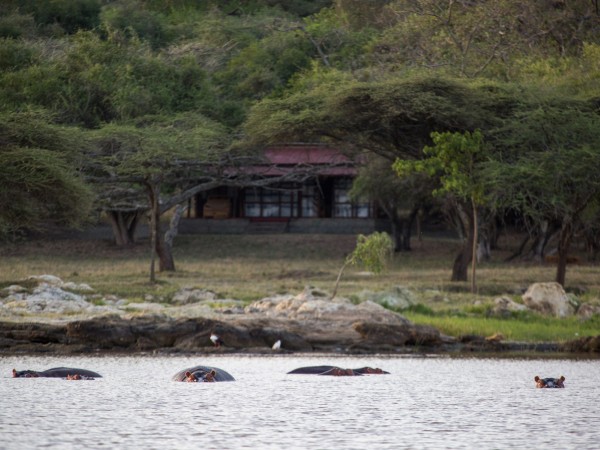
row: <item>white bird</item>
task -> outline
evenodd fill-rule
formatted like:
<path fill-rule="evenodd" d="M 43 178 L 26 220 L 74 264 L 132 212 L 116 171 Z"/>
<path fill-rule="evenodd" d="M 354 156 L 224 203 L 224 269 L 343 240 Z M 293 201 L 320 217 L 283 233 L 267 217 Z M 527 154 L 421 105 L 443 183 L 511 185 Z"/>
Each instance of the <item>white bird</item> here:
<path fill-rule="evenodd" d="M 281 347 L 281 340 L 278 340 L 273 344 L 272 349 L 275 350 L 279 350 Z"/>
<path fill-rule="evenodd" d="M 212 333 L 210 337 L 210 339 L 217 348 L 224 344 L 223 343 L 223 342 L 219 336 L 213 333 Z"/>

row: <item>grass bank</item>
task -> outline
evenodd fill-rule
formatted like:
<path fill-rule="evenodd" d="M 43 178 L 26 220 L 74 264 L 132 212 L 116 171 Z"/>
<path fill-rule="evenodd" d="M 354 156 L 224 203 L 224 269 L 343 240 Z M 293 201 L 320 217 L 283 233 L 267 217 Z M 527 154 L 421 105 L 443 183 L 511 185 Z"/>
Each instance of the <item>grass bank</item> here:
<path fill-rule="evenodd" d="M 103 295 L 112 294 L 133 302 L 144 301 L 169 302 L 173 294 L 183 287 L 201 288 L 216 292 L 219 298 L 231 298 L 249 301 L 275 294 L 298 293 L 308 284 L 331 292 L 344 257 L 354 249 L 357 237 L 350 235 L 322 235 L 276 234 L 272 235 L 184 235 L 176 237 L 174 251 L 177 272 L 158 274 L 158 284 L 149 284 L 149 248 L 146 240 L 130 248 L 118 248 L 108 239 L 68 238 L 39 239 L 25 243 L 5 244 L 0 247 L 0 288 L 32 275 L 51 274 L 68 281 L 88 284 Z M 340 283 L 337 295 L 354 298 L 363 291 L 384 291 L 400 285 L 409 289 L 415 294 L 418 306 L 401 312 L 414 322 L 433 325 L 448 335 L 477 334 L 487 336 L 498 333 L 511 340 L 534 341 L 566 340 L 600 333 L 600 322 L 597 317 L 584 323 L 575 318 L 562 320 L 542 317 L 531 313 L 502 318 L 490 316 L 491 305 L 497 296 L 506 295 L 519 303 L 522 292 L 533 282 L 554 281 L 555 266 L 529 262 L 504 263 L 504 259 L 514 250 L 517 240 L 507 236 L 501 240 L 501 248 L 494 252 L 492 261 L 480 263 L 477 273 L 479 291 L 475 294 L 469 293 L 469 283 L 450 283 L 452 261 L 458 249 L 458 242 L 452 239 L 426 236 L 421 242 L 415 241 L 412 252 L 397 254 L 385 274 L 373 275 L 358 267 L 347 269 Z M 600 304 L 600 265 L 585 263 L 568 267 L 566 289 L 576 292 L 580 302 Z"/>

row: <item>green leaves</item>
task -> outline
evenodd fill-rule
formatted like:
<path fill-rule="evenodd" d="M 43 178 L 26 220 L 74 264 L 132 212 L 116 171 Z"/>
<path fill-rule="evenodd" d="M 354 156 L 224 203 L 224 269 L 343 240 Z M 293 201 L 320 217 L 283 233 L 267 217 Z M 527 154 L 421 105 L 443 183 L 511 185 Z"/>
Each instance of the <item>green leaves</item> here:
<path fill-rule="evenodd" d="M 0 238 L 25 230 L 43 229 L 52 223 L 79 225 L 85 221 L 91 208 L 92 195 L 79 173 L 79 152 L 87 146 L 84 138 L 78 130 L 51 124 L 51 115 L 41 110 L 27 110 L 22 112 L 0 114 L 0 161 Z"/>
<path fill-rule="evenodd" d="M 441 187 L 433 192 L 436 196 L 449 193 L 463 199 L 472 200 L 477 204 L 481 204 L 484 200 L 484 186 L 479 172 L 480 168 L 479 164 L 483 161 L 483 153 L 485 149 L 482 131 L 477 130 L 471 133 L 467 131 L 463 133 L 452 132 L 432 133 L 433 146 L 427 146 L 423 149 L 424 159 L 415 161 L 397 159 L 394 164 L 394 168 L 399 176 L 406 176 L 414 172 L 423 172 L 432 177 L 439 177 Z"/>
<path fill-rule="evenodd" d="M 199 114 L 182 114 L 172 117 L 150 116 L 138 119 L 135 123 L 109 124 L 94 132 L 96 145 L 100 151 L 98 157 L 107 172 L 119 177 L 143 179 L 157 175 L 166 180 L 175 172 L 185 169 L 186 165 L 206 164 L 215 163 L 229 143 L 229 136 L 226 129 L 217 123 Z"/>
<path fill-rule="evenodd" d="M 376 273 L 381 273 L 389 261 L 393 252 L 393 244 L 389 235 L 384 232 L 375 232 L 367 236 L 359 234 L 357 238 L 357 243 L 353 252 L 347 257 L 346 262 L 353 265 L 363 265 L 366 269 Z"/>

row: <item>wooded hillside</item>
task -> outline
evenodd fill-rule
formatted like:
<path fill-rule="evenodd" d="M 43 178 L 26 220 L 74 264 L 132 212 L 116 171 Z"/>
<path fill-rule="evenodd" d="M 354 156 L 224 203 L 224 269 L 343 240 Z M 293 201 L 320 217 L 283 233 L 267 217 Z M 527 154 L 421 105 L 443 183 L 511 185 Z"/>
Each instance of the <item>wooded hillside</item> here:
<path fill-rule="evenodd" d="M 9 238 L 55 223 L 81 226 L 100 212 L 116 214 L 125 228 L 137 222 L 140 212 L 150 210 L 158 234 L 161 213 L 197 193 L 226 181 L 215 167 L 244 163 L 266 144 L 296 139 L 340 143 L 348 152 L 366 154 L 369 162 L 355 184 L 356 195 L 367 194 L 380 201 L 395 227 L 397 250 L 410 250 L 410 228 L 418 212 L 442 210 L 466 242 L 456 259 L 452 279 L 464 281 L 476 242 L 481 259 L 489 256 L 500 223 L 507 217 L 532 232 L 521 253 L 542 258 L 552 236 L 559 256 L 557 280 L 563 283 L 567 254 L 573 239 L 584 239 L 594 257 L 600 248 L 600 14 L 597 0 L 543 0 L 529 3 L 515 0 L 202 0 L 51 0 L 5 0 L 0 7 L 0 164 L 0 235 Z M 483 134 L 479 146 L 466 155 L 460 143 L 443 158 L 432 138 L 432 133 L 449 133 L 457 138 L 478 130 Z M 455 170 L 467 157 L 472 165 L 466 178 Z M 155 247 L 162 261 L 165 252 L 155 235 Z M 436 164 L 410 165 L 436 156 Z"/>

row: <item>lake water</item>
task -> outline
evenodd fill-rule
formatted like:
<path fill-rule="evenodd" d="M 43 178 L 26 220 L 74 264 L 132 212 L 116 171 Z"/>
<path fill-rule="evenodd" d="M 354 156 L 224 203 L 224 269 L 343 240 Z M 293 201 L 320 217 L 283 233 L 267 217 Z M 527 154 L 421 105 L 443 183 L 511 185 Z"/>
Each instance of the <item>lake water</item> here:
<path fill-rule="evenodd" d="M 244 449 L 365 449 L 600 449 L 600 360 L 455 359 L 443 357 L 236 356 L 179 357 L 0 357 L 0 449 L 68 448 L 87 449 Z M 104 378 L 93 381 L 11 378 L 11 368 L 41 370 L 57 366 L 88 368 L 103 374 Z M 333 377 L 285 374 L 296 367 L 323 364 L 351 367 L 372 366 L 388 370 L 392 374 L 355 377 Z M 230 372 L 238 381 L 218 383 L 176 383 L 169 379 L 179 370 L 199 364 L 216 366 Z M 565 389 L 535 389 L 534 375 L 545 377 L 566 376 Z"/>

